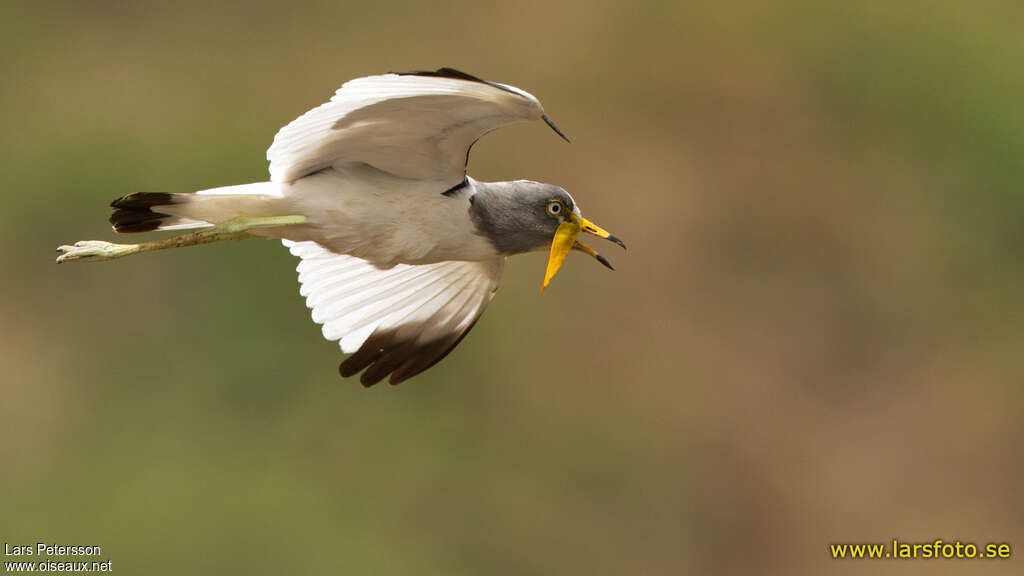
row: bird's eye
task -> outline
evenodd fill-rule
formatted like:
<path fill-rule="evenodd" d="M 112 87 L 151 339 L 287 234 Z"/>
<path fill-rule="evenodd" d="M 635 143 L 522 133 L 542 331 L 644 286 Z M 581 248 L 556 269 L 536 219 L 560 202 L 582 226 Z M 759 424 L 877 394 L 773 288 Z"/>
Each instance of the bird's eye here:
<path fill-rule="evenodd" d="M 548 204 L 547 208 L 547 212 L 552 216 L 556 216 L 560 214 L 562 210 L 562 206 L 558 201 L 553 201 Z"/>

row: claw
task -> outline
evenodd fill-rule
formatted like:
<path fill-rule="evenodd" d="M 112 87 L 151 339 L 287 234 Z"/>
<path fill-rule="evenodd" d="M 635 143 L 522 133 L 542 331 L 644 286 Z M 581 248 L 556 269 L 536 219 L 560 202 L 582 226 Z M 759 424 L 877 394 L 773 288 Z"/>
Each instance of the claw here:
<path fill-rule="evenodd" d="M 57 252 L 61 254 L 56 260 L 58 264 L 68 261 L 91 261 L 115 259 L 132 254 L 138 251 L 138 245 L 116 244 L 103 241 L 80 241 L 72 245 L 63 245 L 57 248 Z"/>

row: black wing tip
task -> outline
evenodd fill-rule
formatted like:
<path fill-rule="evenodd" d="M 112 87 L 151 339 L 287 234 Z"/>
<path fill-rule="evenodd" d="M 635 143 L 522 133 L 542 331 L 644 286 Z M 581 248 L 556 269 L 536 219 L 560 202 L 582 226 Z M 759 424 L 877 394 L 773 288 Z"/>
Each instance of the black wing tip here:
<path fill-rule="evenodd" d="M 546 114 L 542 114 L 542 118 L 547 125 L 563 139 L 568 143 L 571 143 L 571 140 L 563 133 L 549 116 L 545 113 Z"/>
<path fill-rule="evenodd" d="M 391 72 L 400 76 L 412 76 L 435 77 L 455 79 L 481 83 L 518 96 L 525 97 L 519 92 L 501 84 L 483 79 L 474 75 L 449 67 L 443 67 L 436 70 L 420 70 L 405 72 Z"/>
<path fill-rule="evenodd" d="M 390 72 L 400 76 L 414 76 L 433 77 L 450 78 L 482 83 L 519 96 L 523 96 L 518 91 L 512 90 L 505 86 L 450 67 L 442 67 L 435 70 L 417 70 L 405 72 Z M 542 114 L 542 118 L 562 139 L 571 144 L 571 140 L 556 125 L 547 114 Z"/>
<path fill-rule="evenodd" d="M 418 70 L 403 72 L 391 72 L 401 76 L 413 75 L 411 76 L 439 77 L 458 79 L 483 83 L 491 85 L 494 84 L 471 74 L 449 67 L 442 67 L 435 70 Z"/>
<path fill-rule="evenodd" d="M 475 326 L 476 319 L 464 330 L 426 343 L 417 342 L 416 337 L 403 339 L 395 330 L 374 332 L 357 351 L 339 365 L 339 372 L 342 378 L 347 378 L 363 371 L 359 381 L 363 387 L 369 388 L 387 378 L 390 385 L 397 385 L 429 369 L 449 355 Z"/>

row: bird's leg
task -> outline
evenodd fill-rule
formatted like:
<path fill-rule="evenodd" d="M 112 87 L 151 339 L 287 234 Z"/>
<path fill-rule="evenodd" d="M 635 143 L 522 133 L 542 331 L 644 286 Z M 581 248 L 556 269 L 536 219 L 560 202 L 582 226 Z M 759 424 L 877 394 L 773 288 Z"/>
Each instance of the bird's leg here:
<path fill-rule="evenodd" d="M 61 254 L 55 262 L 60 263 L 70 261 L 98 261 L 115 259 L 142 252 L 198 245 L 221 241 L 240 240 L 257 236 L 249 234 L 249 230 L 296 225 L 306 223 L 306 217 L 299 215 L 272 217 L 240 217 L 218 225 L 178 236 L 154 241 L 132 244 L 120 244 L 103 241 L 80 241 L 72 245 L 62 245 L 56 250 Z"/>

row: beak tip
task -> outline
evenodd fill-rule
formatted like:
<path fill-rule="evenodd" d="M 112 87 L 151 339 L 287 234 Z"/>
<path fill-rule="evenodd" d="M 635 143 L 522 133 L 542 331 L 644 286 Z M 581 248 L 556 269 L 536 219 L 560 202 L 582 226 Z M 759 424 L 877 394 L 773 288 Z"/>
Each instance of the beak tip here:
<path fill-rule="evenodd" d="M 542 115 L 543 121 L 559 136 L 568 143 L 571 143 L 571 141 L 557 126 L 546 113 Z"/>

